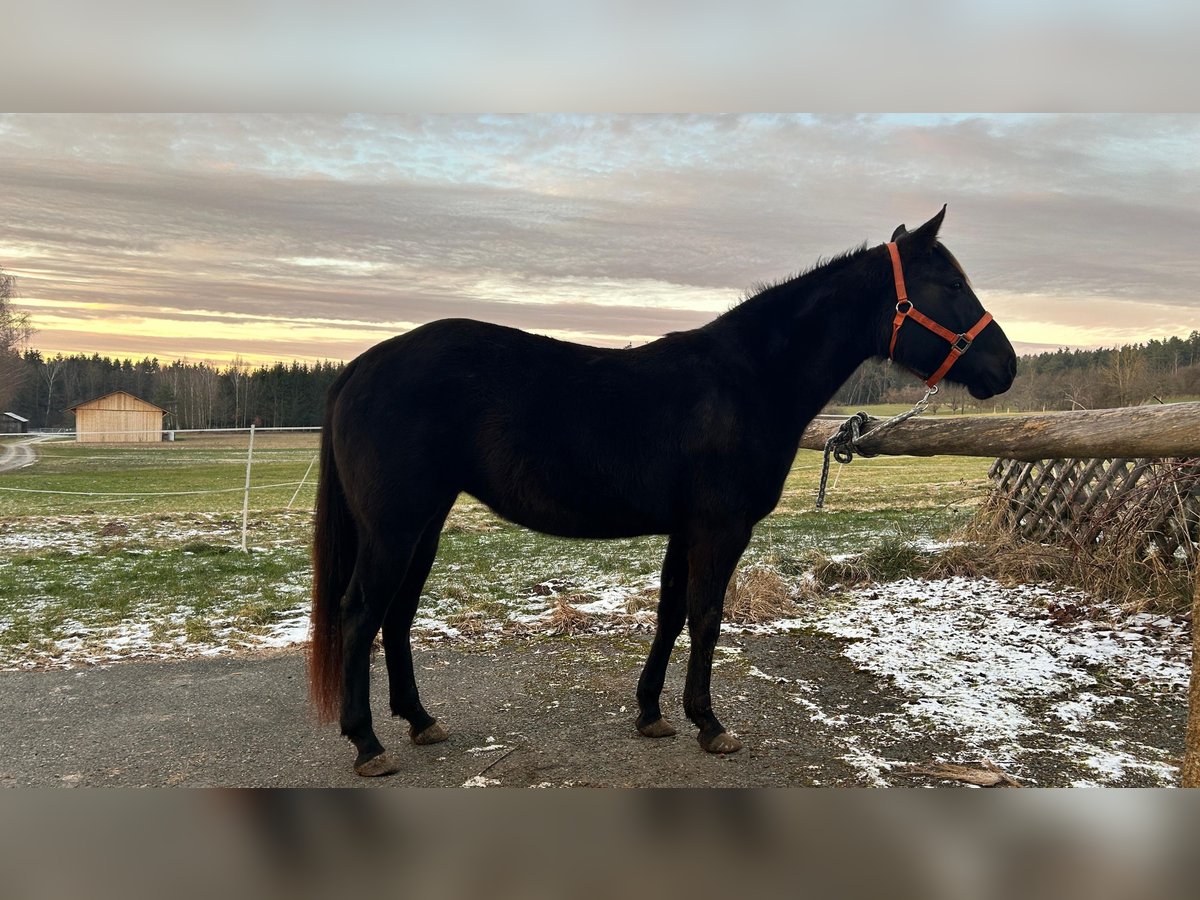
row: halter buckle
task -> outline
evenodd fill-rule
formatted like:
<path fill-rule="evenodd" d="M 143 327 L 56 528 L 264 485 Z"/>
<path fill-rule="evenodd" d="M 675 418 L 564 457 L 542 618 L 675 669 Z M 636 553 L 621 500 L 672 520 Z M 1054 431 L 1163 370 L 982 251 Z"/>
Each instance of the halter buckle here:
<path fill-rule="evenodd" d="M 964 353 L 971 347 L 973 340 L 965 334 L 959 334 L 956 339 L 952 344 L 952 349 L 960 355 Z"/>

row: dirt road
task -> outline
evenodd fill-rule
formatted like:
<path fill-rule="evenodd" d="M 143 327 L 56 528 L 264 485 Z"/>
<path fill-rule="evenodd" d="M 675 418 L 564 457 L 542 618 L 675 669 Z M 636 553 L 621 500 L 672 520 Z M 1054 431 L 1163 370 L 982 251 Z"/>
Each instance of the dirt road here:
<path fill-rule="evenodd" d="M 43 435 L 35 435 L 21 440 L 0 442 L 0 473 L 26 467 L 36 462 L 37 457 L 34 445 L 48 439 Z"/>
<path fill-rule="evenodd" d="M 402 721 L 382 718 L 386 704 L 383 659 L 374 659 L 372 695 L 380 737 L 400 758 L 404 769 L 388 779 L 362 780 L 351 772 L 352 751 L 333 726 L 315 726 L 305 706 L 304 657 L 300 651 L 172 662 L 130 662 L 105 668 L 0 673 L 0 785 L 361 786 L 770 786 L 928 784 L 901 771 L 903 764 L 942 759 L 966 762 L 979 754 L 936 725 L 899 735 L 884 727 L 909 699 L 886 680 L 861 671 L 840 652 L 845 642 L 796 631 L 772 635 L 733 634 L 723 639 L 714 680 L 714 704 L 728 727 L 744 739 L 747 749 L 726 758 L 702 753 L 679 709 L 684 654 L 673 657 L 662 705 L 681 732 L 674 739 L 650 740 L 636 735 L 633 690 L 649 637 L 642 634 L 523 639 L 479 646 L 433 642 L 417 648 L 418 675 L 427 707 L 452 730 L 449 742 L 422 748 L 409 745 Z M 1166 707 L 1128 710 L 1139 740 L 1171 748 L 1182 737 L 1187 698 Z M 1071 760 L 1049 746 L 1025 760 L 1020 777 L 1039 786 L 1069 785 L 1088 774 L 1084 760 Z M 1157 784 L 1136 771 L 1119 784 Z"/>

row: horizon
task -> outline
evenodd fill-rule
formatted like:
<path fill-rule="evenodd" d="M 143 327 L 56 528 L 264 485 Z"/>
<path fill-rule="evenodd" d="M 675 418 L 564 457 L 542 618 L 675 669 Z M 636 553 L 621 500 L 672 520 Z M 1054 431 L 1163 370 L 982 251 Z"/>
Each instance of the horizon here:
<path fill-rule="evenodd" d="M 112 362 L 137 364 L 147 360 L 168 366 L 175 362 L 187 365 L 204 365 L 214 369 L 224 371 L 240 365 L 255 369 L 272 367 L 277 364 L 287 366 L 294 364 L 313 366 L 324 364 L 343 366 L 352 360 L 328 357 L 316 358 L 271 358 L 253 359 L 245 357 L 225 359 L 207 358 L 195 358 L 158 353 L 150 353 L 136 356 L 101 353 L 94 351 L 57 351 L 48 355 L 39 348 L 31 345 L 23 352 L 39 353 L 44 361 L 60 355 L 65 358 L 76 357 L 90 358 L 95 355 Z M 1200 329 L 1194 328 L 1190 332 L 1159 336 L 1140 341 L 1111 346 L 1073 347 L 1054 345 L 1039 345 L 1011 341 L 1019 359 L 1060 352 L 1093 352 L 1114 351 L 1129 347 L 1145 346 L 1150 341 L 1165 342 L 1174 339 L 1186 340 Z"/>
<path fill-rule="evenodd" d="M 40 352 L 209 362 L 212 366 L 350 360 L 375 343 L 431 320 L 462 315 L 599 346 L 635 345 L 702 324 L 734 304 L 749 285 L 794 273 L 861 242 L 882 244 L 900 221 L 915 226 L 948 203 L 944 237 L 1021 355 L 1065 349 L 1100 349 L 1187 335 L 1200 326 L 1200 265 L 1189 244 L 1200 225 L 1200 117 L 1193 115 L 530 115 L 506 116 L 0 115 L 0 211 L 8 224 L 0 243 L 0 266 L 19 280 L 14 307 L 31 315 Z"/>

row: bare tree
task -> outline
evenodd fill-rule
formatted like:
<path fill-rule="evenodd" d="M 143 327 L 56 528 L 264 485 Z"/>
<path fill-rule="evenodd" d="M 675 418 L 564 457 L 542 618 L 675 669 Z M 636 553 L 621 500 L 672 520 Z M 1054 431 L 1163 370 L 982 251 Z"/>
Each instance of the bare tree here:
<path fill-rule="evenodd" d="M 42 376 L 47 388 L 45 415 L 43 421 L 43 426 L 49 425 L 53 401 L 53 392 L 55 383 L 66 365 L 66 359 L 59 353 L 52 359 L 45 360 L 42 369 Z"/>
<path fill-rule="evenodd" d="M 1122 406 L 1132 405 L 1146 398 L 1148 390 L 1148 376 L 1145 355 L 1139 346 L 1128 346 L 1115 350 L 1105 371 L 1105 375 L 1109 384 L 1115 393 L 1117 405 Z"/>
<path fill-rule="evenodd" d="M 952 413 L 960 413 L 966 411 L 967 394 L 965 388 L 948 381 L 941 384 L 939 392 L 941 403 L 948 405 Z"/>
<path fill-rule="evenodd" d="M 18 392 L 24 371 L 21 355 L 25 349 L 33 332 L 28 313 L 15 311 L 10 301 L 16 296 L 16 280 L 14 276 L 0 268 L 0 408 L 7 406 Z"/>
<path fill-rule="evenodd" d="M 245 427 L 248 406 L 246 395 L 249 381 L 250 367 L 240 355 L 235 356 L 226 370 L 225 375 L 231 385 L 233 394 L 233 427 Z"/>

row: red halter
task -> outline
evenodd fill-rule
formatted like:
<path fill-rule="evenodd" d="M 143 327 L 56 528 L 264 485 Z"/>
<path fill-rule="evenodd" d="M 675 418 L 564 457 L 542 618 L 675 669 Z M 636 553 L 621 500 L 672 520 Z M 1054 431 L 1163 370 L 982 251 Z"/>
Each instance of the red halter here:
<path fill-rule="evenodd" d="M 970 347 L 973 341 L 992 320 L 992 315 L 986 311 L 976 324 L 965 333 L 957 334 L 942 326 L 915 309 L 912 302 L 908 300 L 898 248 L 895 242 L 889 242 L 887 246 L 891 259 L 897 297 L 896 311 L 889 348 L 889 359 L 894 359 L 894 352 L 900 328 L 906 319 L 911 319 L 949 342 L 951 346 L 949 353 L 941 365 L 925 382 L 928 387 L 934 388 L 956 362 Z"/>

